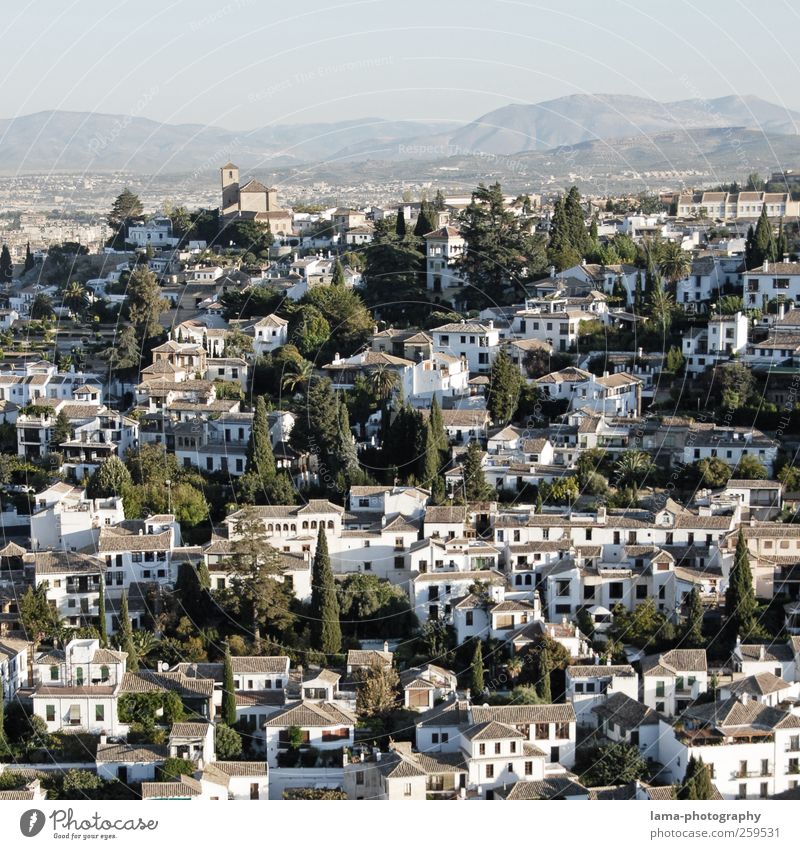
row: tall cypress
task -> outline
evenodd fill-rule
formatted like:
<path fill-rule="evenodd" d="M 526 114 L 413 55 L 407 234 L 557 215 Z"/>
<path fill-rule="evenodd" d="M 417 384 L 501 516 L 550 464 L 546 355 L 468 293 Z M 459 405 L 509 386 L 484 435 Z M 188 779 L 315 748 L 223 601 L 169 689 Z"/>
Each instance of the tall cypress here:
<path fill-rule="evenodd" d="M 714 789 L 708 766 L 704 764 L 702 757 L 695 758 L 692 754 L 688 761 L 685 774 L 677 793 L 677 800 L 712 800 L 715 796 Z"/>
<path fill-rule="evenodd" d="M 728 587 L 726 593 L 726 612 L 734 634 L 744 638 L 754 630 L 756 625 L 755 618 L 757 603 L 753 583 L 753 578 L 749 560 L 748 548 L 740 527 L 733 564 L 729 574 Z"/>
<path fill-rule="evenodd" d="M 13 264 L 8 246 L 4 244 L 0 250 L 0 282 L 10 282 L 13 277 Z"/>
<path fill-rule="evenodd" d="M 440 453 L 436 444 L 436 439 L 433 433 L 433 429 L 430 420 L 425 426 L 425 449 L 422 458 L 422 468 L 420 476 L 424 487 L 433 488 L 435 481 L 440 475 Z"/>
<path fill-rule="evenodd" d="M 30 271 L 34 266 L 34 259 L 31 250 L 30 246 L 30 242 L 27 242 L 26 249 L 26 253 L 24 263 L 24 272 Z"/>
<path fill-rule="evenodd" d="M 688 596 L 687 604 L 686 625 L 684 641 L 688 647 L 699 647 L 703 645 L 702 629 L 704 613 L 702 602 L 697 587 L 693 587 Z"/>
<path fill-rule="evenodd" d="M 129 612 L 127 593 L 123 593 L 121 602 L 119 620 L 120 618 L 120 639 L 119 637 L 120 648 L 127 653 L 127 657 L 126 670 L 134 672 L 139 670 L 139 659 L 133 642 L 131 622 Z"/>
<path fill-rule="evenodd" d="M 320 524 L 315 554 L 312 567 L 311 624 L 312 642 L 316 648 L 326 654 L 335 654 L 341 650 L 342 639 L 338 599 L 330 559 L 325 531 Z"/>
<path fill-rule="evenodd" d="M 404 238 L 406 234 L 406 226 L 403 208 L 402 206 L 398 208 L 396 220 L 396 226 L 395 230 L 397 237 Z"/>
<path fill-rule="evenodd" d="M 233 727 L 237 720 L 235 687 L 231 656 L 229 644 L 226 644 L 223 667 L 222 718 L 228 726 Z"/>
<path fill-rule="evenodd" d="M 104 649 L 108 644 L 108 638 L 106 616 L 105 587 L 105 582 L 103 577 L 101 577 L 99 589 L 98 609 L 100 644 Z"/>
<path fill-rule="evenodd" d="M 551 682 L 551 678 L 552 666 L 550 652 L 546 644 L 541 644 L 538 654 L 538 673 L 537 690 L 538 694 L 542 700 L 548 703 L 552 703 Z"/>
<path fill-rule="evenodd" d="M 482 643 L 480 639 L 476 637 L 476 643 L 471 664 L 471 685 L 472 695 L 475 696 L 483 693 L 485 689 L 484 670 L 482 651 Z"/>
<path fill-rule="evenodd" d="M 341 262 L 338 258 L 335 260 L 332 278 L 331 285 L 345 287 L 345 281 L 344 270 Z"/>

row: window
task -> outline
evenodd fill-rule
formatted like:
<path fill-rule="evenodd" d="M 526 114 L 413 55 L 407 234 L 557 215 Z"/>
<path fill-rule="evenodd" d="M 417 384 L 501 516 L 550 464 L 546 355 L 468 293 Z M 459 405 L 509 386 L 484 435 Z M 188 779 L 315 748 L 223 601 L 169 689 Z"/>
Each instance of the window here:
<path fill-rule="evenodd" d="M 98 703 L 95 707 L 95 721 L 103 722 L 105 718 L 105 712 L 104 705 Z"/>
<path fill-rule="evenodd" d="M 363 785 L 364 783 L 364 772 L 363 770 L 359 770 L 356 774 L 356 784 L 359 785 Z"/>
<path fill-rule="evenodd" d="M 656 697 L 665 697 L 665 681 L 656 681 Z"/>
<path fill-rule="evenodd" d="M 534 739 L 549 739 L 549 723 L 536 723 L 534 729 Z"/>
<path fill-rule="evenodd" d="M 409 797 L 412 795 L 412 784 L 410 783 L 405 783 L 404 788 L 404 796 Z"/>
<path fill-rule="evenodd" d="M 501 743 L 497 741 L 494 745 L 494 750 L 495 754 L 501 754 Z"/>
<path fill-rule="evenodd" d="M 449 739 L 449 733 L 442 733 L 441 737 L 441 741 L 444 745 L 444 743 L 448 743 Z"/>
<path fill-rule="evenodd" d="M 431 736 L 431 740 L 432 744 L 438 744 L 439 742 L 439 734 L 437 733 L 432 733 Z"/>
<path fill-rule="evenodd" d="M 55 664 L 50 667 L 50 681 L 57 681 L 59 678 L 59 668 Z"/>
<path fill-rule="evenodd" d="M 494 765 L 492 764 L 487 764 L 486 767 L 486 778 L 491 780 L 494 776 Z"/>
<path fill-rule="evenodd" d="M 569 739 L 569 723 L 565 722 L 556 724 L 556 739 Z"/>
<path fill-rule="evenodd" d="M 468 626 L 472 626 L 474 617 L 473 611 L 468 611 L 467 610 L 465 618 L 467 627 Z"/>
<path fill-rule="evenodd" d="M 479 745 L 479 755 L 485 755 L 486 753 L 486 748 L 485 744 L 481 743 Z"/>
<path fill-rule="evenodd" d="M 55 705 L 46 705 L 45 709 L 46 717 L 46 722 L 55 722 Z"/>
<path fill-rule="evenodd" d="M 595 585 L 584 585 L 584 599 L 590 600 L 595 598 Z"/>
<path fill-rule="evenodd" d="M 524 776 L 531 776 L 533 773 L 533 765 L 532 761 L 525 761 L 524 766 Z"/>
<path fill-rule="evenodd" d="M 100 671 L 101 681 L 108 681 L 110 676 L 109 675 L 109 667 L 106 665 L 102 665 Z"/>
<path fill-rule="evenodd" d="M 642 600 L 647 598 L 647 585 L 643 584 L 636 585 L 636 600 Z"/>

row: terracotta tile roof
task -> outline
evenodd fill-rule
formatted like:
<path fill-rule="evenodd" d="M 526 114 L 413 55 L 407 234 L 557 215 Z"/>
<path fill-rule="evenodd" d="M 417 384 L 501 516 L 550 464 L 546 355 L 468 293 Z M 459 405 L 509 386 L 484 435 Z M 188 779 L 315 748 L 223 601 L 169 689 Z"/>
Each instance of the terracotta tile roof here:
<path fill-rule="evenodd" d="M 177 722 L 172 725 L 169 736 L 170 739 L 177 738 L 205 738 L 207 734 L 210 724 L 206 722 Z"/>
<path fill-rule="evenodd" d="M 154 763 L 163 762 L 168 756 L 168 752 L 165 748 L 154 745 L 120 743 L 122 744 L 112 743 L 110 744 L 98 744 L 96 752 L 96 762 L 101 763 Z"/>
<path fill-rule="evenodd" d="M 355 724 L 356 719 L 349 711 L 329 703 L 318 703 L 302 702 L 280 711 L 267 719 L 264 727 L 274 727 L 283 728 L 292 726 L 307 727 L 323 727 L 343 725 L 351 726 Z"/>
<path fill-rule="evenodd" d="M 510 725 L 531 724 L 549 722 L 576 722 L 576 716 L 572 704 L 519 705 L 492 706 L 484 707 L 472 706 L 470 712 L 473 722 L 479 723 L 491 720 Z"/>

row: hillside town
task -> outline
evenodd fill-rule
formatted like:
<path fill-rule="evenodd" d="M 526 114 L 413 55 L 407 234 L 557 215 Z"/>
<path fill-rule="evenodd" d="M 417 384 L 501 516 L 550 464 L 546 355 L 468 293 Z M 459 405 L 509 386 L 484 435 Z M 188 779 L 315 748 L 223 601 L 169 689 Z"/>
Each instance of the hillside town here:
<path fill-rule="evenodd" d="M 380 207 L 290 207 L 277 189 L 229 162 L 220 166 L 216 207 L 188 208 L 180 197 L 147 210 L 136 192 L 122 186 L 103 223 L 59 224 L 28 210 L 0 235 L 0 800 L 722 800 L 797 799 L 800 794 L 800 325 L 800 194 L 790 172 L 751 174 L 740 184 L 620 196 L 582 196 L 575 186 L 511 196 L 489 181 L 458 198 L 436 189 Z"/>

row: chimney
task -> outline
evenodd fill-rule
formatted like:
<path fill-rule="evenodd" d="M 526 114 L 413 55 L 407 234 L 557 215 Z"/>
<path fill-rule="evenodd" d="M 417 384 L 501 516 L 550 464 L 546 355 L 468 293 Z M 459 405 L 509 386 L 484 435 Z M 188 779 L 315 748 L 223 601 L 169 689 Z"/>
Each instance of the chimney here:
<path fill-rule="evenodd" d="M 763 263 L 763 270 L 766 272 L 770 271 L 769 270 L 769 260 L 765 259 Z"/>
<path fill-rule="evenodd" d="M 763 661 L 764 659 L 765 661 L 765 648 L 762 644 L 759 648 L 759 660 Z"/>
<path fill-rule="evenodd" d="M 550 278 L 555 278 L 556 274 L 556 270 L 554 265 L 549 266 L 549 274 Z"/>
<path fill-rule="evenodd" d="M 389 646 L 388 641 L 384 641 L 383 647 L 383 651 L 386 652 L 390 651 L 389 650 Z"/>
<path fill-rule="evenodd" d="M 611 666 L 612 664 L 612 659 L 610 655 L 608 655 L 606 659 L 606 664 L 607 666 Z"/>
<path fill-rule="evenodd" d="M 99 745 L 103 745 L 107 744 L 108 739 L 106 734 L 103 731 L 99 736 Z"/>
<path fill-rule="evenodd" d="M 778 304 L 778 320 L 783 319 L 785 314 L 785 303 L 782 299 Z"/>

